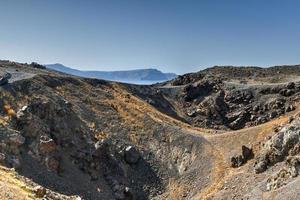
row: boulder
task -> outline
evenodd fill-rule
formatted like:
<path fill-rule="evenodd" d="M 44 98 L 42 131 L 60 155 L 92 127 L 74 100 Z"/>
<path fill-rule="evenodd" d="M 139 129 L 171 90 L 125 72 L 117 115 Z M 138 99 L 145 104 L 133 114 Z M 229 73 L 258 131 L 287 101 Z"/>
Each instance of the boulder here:
<path fill-rule="evenodd" d="M 9 162 L 11 166 L 15 169 L 19 169 L 21 166 L 20 160 L 16 157 L 12 157 Z"/>
<path fill-rule="evenodd" d="M 240 156 L 235 156 L 231 158 L 231 167 L 236 168 L 240 167 L 241 166 L 245 163 L 242 155 L 238 155 Z"/>
<path fill-rule="evenodd" d="M 272 111 L 269 115 L 270 120 L 271 119 L 275 118 L 278 114 L 277 111 Z"/>
<path fill-rule="evenodd" d="M 98 174 L 96 171 L 92 171 L 90 174 L 91 178 L 91 181 L 97 181 L 99 179 Z"/>
<path fill-rule="evenodd" d="M 297 177 L 299 175 L 300 169 L 300 157 L 298 156 L 289 156 L 286 161 L 286 164 L 289 166 L 292 177 Z"/>
<path fill-rule="evenodd" d="M 264 172 L 267 168 L 267 163 L 265 161 L 262 161 L 258 162 L 255 166 L 254 171 L 255 169 L 255 173 L 258 173 L 256 174 Z"/>
<path fill-rule="evenodd" d="M 25 140 L 25 138 L 19 134 L 17 133 L 13 133 L 15 134 L 10 135 L 8 139 L 10 144 L 17 146 L 20 146 L 24 144 Z"/>
<path fill-rule="evenodd" d="M 282 89 L 282 87 L 276 86 L 271 88 L 271 93 L 275 94 L 273 93 L 279 93 Z"/>
<path fill-rule="evenodd" d="M 282 91 L 281 89 L 279 93 L 283 96 L 287 97 L 293 95 L 295 93 L 294 90 L 286 89 L 282 89 Z"/>
<path fill-rule="evenodd" d="M 273 176 L 269 177 L 267 181 L 267 190 L 270 191 L 276 190 L 285 185 L 286 185 L 287 181 L 291 178 L 291 172 L 287 169 L 281 169 L 280 171 Z"/>
<path fill-rule="evenodd" d="M 293 105 L 290 105 L 285 108 L 285 112 L 290 112 L 296 109 L 295 108 Z"/>
<path fill-rule="evenodd" d="M 253 109 L 251 109 L 255 112 L 258 112 L 260 108 L 260 106 L 258 105 L 253 106 Z"/>
<path fill-rule="evenodd" d="M 243 111 L 237 113 L 234 115 L 238 116 L 238 118 L 234 120 L 234 121 L 229 124 L 229 127 L 234 130 L 240 129 L 240 128 L 244 127 L 246 122 L 250 119 L 251 116 L 249 112 Z"/>
<path fill-rule="evenodd" d="M 136 164 L 140 158 L 140 154 L 139 153 L 134 147 L 130 146 L 128 146 L 125 150 L 124 157 L 125 161 L 129 164 Z"/>
<path fill-rule="evenodd" d="M 254 156 L 252 149 L 253 148 L 249 148 L 243 145 L 242 146 L 242 155 L 245 161 L 252 159 Z"/>
<path fill-rule="evenodd" d="M 231 158 L 231 166 L 234 168 L 240 167 L 241 166 L 246 163 L 246 162 L 254 157 L 254 155 L 252 149 L 247 147 L 243 145 L 242 146 L 242 155 L 234 156 Z"/>
<path fill-rule="evenodd" d="M 58 159 L 53 157 L 48 157 L 45 159 L 47 168 L 51 171 L 57 172 L 59 171 L 60 163 Z"/>
<path fill-rule="evenodd" d="M 8 83 L 10 78 L 12 77 L 10 73 L 6 73 L 4 76 L 0 77 L 0 85 L 4 85 Z"/>
<path fill-rule="evenodd" d="M 291 115 L 288 120 L 288 123 L 291 123 L 294 119 L 293 115 L 292 117 Z"/>
<path fill-rule="evenodd" d="M 41 136 L 39 144 L 39 152 L 42 154 L 48 154 L 56 150 L 57 146 L 54 140 L 46 136 Z"/>
<path fill-rule="evenodd" d="M 34 188 L 35 197 L 38 198 L 43 198 L 46 194 L 46 189 L 45 188 L 41 186 L 38 186 Z"/>
<path fill-rule="evenodd" d="M 6 157 L 4 153 L 0 153 L 0 163 L 3 163 L 5 161 Z"/>
<path fill-rule="evenodd" d="M 192 110 L 193 111 L 187 112 L 187 115 L 190 117 L 195 117 L 196 115 L 196 111 Z"/>
<path fill-rule="evenodd" d="M 261 124 L 267 122 L 267 120 L 266 116 L 261 116 L 257 118 L 256 123 L 257 124 Z"/>
<path fill-rule="evenodd" d="M 110 152 L 110 148 L 109 148 L 111 144 L 111 141 L 108 139 L 102 139 L 104 140 L 97 141 L 94 146 L 95 147 L 95 151 L 93 152 L 93 156 L 96 157 L 103 157 L 108 156 Z"/>
<path fill-rule="evenodd" d="M 250 121 L 255 121 L 256 120 L 256 116 L 255 115 L 251 115 L 250 117 Z"/>
<path fill-rule="evenodd" d="M 125 192 L 124 190 L 125 198 L 129 200 L 135 199 L 134 196 L 134 194 L 131 188 L 127 187 L 125 187 Z"/>
<path fill-rule="evenodd" d="M 16 115 L 18 119 L 22 117 L 23 115 L 24 117 L 24 113 L 28 107 L 29 106 L 23 106 L 17 113 Z"/>
<path fill-rule="evenodd" d="M 283 99 L 278 99 L 274 102 L 271 103 L 273 104 L 272 107 L 274 109 L 278 109 L 283 107 L 285 102 L 285 100 Z"/>
<path fill-rule="evenodd" d="M 295 87 L 295 83 L 293 82 L 289 82 L 287 85 L 287 89 L 294 89 Z"/>

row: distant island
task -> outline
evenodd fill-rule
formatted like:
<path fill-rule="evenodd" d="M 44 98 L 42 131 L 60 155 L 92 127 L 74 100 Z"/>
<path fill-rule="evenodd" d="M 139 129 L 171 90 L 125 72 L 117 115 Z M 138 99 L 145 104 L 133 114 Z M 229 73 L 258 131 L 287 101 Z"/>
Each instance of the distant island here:
<path fill-rule="evenodd" d="M 89 78 L 94 78 L 121 82 L 139 84 L 151 84 L 159 82 L 167 81 L 173 79 L 177 77 L 177 75 L 173 73 L 164 73 L 156 69 L 139 69 L 135 70 L 119 71 L 84 71 L 71 68 L 73 67 L 68 67 L 58 63 L 56 64 L 46 64 L 45 66 L 49 69 L 55 70 L 61 72 L 77 76 Z"/>

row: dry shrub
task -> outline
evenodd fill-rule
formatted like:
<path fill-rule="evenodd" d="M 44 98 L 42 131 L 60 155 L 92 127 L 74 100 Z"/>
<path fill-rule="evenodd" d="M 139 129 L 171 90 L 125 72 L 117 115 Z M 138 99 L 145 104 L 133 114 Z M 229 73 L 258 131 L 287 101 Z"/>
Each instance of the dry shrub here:
<path fill-rule="evenodd" d="M 110 102 L 110 106 L 116 111 L 117 111 L 120 116 L 122 117 L 125 122 L 135 127 L 140 128 L 144 127 L 143 120 L 140 119 L 143 119 L 143 113 L 139 110 L 137 106 L 131 103 L 125 103 L 121 101 L 118 102 Z"/>
<path fill-rule="evenodd" d="M 139 139 L 138 138 L 138 137 L 137 133 L 132 132 L 132 133 L 129 134 L 129 138 L 130 140 L 133 144 L 137 144 Z"/>
<path fill-rule="evenodd" d="M 177 180 L 171 179 L 169 182 L 168 186 L 169 194 L 167 199 L 174 200 L 179 200 L 184 199 L 185 194 L 186 192 L 186 188 L 184 184 L 181 184 L 176 181 Z"/>
<path fill-rule="evenodd" d="M 14 110 L 8 105 L 4 105 L 4 109 L 7 114 L 9 118 L 10 119 L 11 119 L 16 116 L 16 114 Z"/>
<path fill-rule="evenodd" d="M 10 119 L 16 116 L 16 114 L 14 110 L 13 109 L 9 109 L 7 112 L 8 115 Z"/>
<path fill-rule="evenodd" d="M 108 134 L 103 132 L 99 132 L 95 134 L 95 139 L 99 141 L 102 140 L 107 139 L 108 138 Z"/>
<path fill-rule="evenodd" d="M 114 110 L 118 112 L 119 108 L 118 105 L 117 105 L 112 102 L 110 105 Z"/>
<path fill-rule="evenodd" d="M 8 121 L 3 118 L 0 118 L 0 125 L 5 126 L 7 126 L 8 123 L 6 122 Z"/>

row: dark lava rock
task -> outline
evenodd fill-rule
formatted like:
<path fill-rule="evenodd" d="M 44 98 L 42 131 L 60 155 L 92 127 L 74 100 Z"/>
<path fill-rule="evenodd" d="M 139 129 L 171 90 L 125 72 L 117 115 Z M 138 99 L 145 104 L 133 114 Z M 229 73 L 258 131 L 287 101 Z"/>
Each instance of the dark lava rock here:
<path fill-rule="evenodd" d="M 6 155 L 4 153 L 0 153 L 0 163 L 4 163 L 5 159 L 6 159 Z"/>
<path fill-rule="evenodd" d="M 46 136 L 41 136 L 39 146 L 39 150 L 41 154 L 47 154 L 52 152 L 56 150 L 56 144 L 53 139 L 50 138 Z"/>
<path fill-rule="evenodd" d="M 135 199 L 134 194 L 134 193 L 131 188 L 127 187 L 125 187 L 125 192 L 124 190 L 125 197 L 126 199 L 131 200 Z"/>
<path fill-rule="evenodd" d="M 240 156 L 235 156 L 231 158 L 231 165 L 234 169 L 235 168 L 242 166 L 245 162 L 242 155 L 238 155 Z"/>
<path fill-rule="evenodd" d="M 263 161 L 264 162 L 258 162 L 260 163 L 256 164 L 254 170 L 255 168 L 255 173 L 258 173 L 256 174 L 264 172 L 267 168 L 267 163 Z"/>
<path fill-rule="evenodd" d="M 252 149 L 253 148 L 249 148 L 243 145 L 242 148 L 242 155 L 245 161 L 246 159 L 246 161 L 253 158 L 254 156 Z"/>
<path fill-rule="evenodd" d="M 272 111 L 269 115 L 269 116 L 271 119 L 275 118 L 278 114 L 276 111 Z"/>
<path fill-rule="evenodd" d="M 110 151 L 110 146 L 112 145 L 110 140 L 109 139 L 105 139 L 103 140 L 97 141 L 94 146 L 95 148 L 95 150 L 92 155 L 95 157 L 99 158 L 102 157 L 109 157 Z"/>
<path fill-rule="evenodd" d="M 285 109 L 285 112 L 290 112 L 296 109 L 295 108 L 293 105 L 289 105 L 291 106 L 287 106 Z"/>
<path fill-rule="evenodd" d="M 254 155 L 252 149 L 247 147 L 243 145 L 242 148 L 242 155 L 235 156 L 231 158 L 231 166 L 234 168 L 240 167 L 241 166 L 246 163 L 246 162 L 254 157 Z"/>
<path fill-rule="evenodd" d="M 282 91 L 281 89 L 279 93 L 283 96 L 287 97 L 293 95 L 295 93 L 294 90 L 286 89 L 282 89 Z"/>
<path fill-rule="evenodd" d="M 51 171 L 56 172 L 58 172 L 59 171 L 60 163 L 59 159 L 54 157 L 47 157 L 45 160 L 47 168 Z"/>
<path fill-rule="evenodd" d="M 14 156 L 9 159 L 9 163 L 11 166 L 12 167 L 15 169 L 20 169 L 21 168 L 21 164 L 19 158 L 18 158 Z"/>
<path fill-rule="evenodd" d="M 25 138 L 19 134 L 15 133 L 17 134 L 13 134 L 9 136 L 9 143 L 12 145 L 18 146 L 17 147 L 22 145 L 23 143 L 24 145 L 25 139 Z"/>
<path fill-rule="evenodd" d="M 253 98 L 253 93 L 252 95 L 251 91 L 232 91 L 228 93 L 227 93 L 225 97 L 225 100 L 230 103 L 240 104 L 249 103 L 252 98 Z"/>
<path fill-rule="evenodd" d="M 295 83 L 294 82 L 290 82 L 287 84 L 287 88 L 290 89 L 294 89 L 295 87 Z"/>
<path fill-rule="evenodd" d="M 253 108 L 254 113 L 255 112 L 258 112 L 260 108 L 260 106 L 259 105 L 255 105 Z"/>
<path fill-rule="evenodd" d="M 196 111 L 194 110 L 191 111 L 186 114 L 190 117 L 195 117 L 196 115 Z"/>
<path fill-rule="evenodd" d="M 140 154 L 139 153 L 134 147 L 130 146 L 129 146 L 125 149 L 125 153 L 124 155 L 125 161 L 129 164 L 133 164 L 137 163 L 140 158 Z"/>
<path fill-rule="evenodd" d="M 13 76 L 9 73 L 7 73 L 2 77 L 0 79 L 0 85 L 4 85 L 8 83 L 9 79 Z"/>
<path fill-rule="evenodd" d="M 262 117 L 258 117 L 256 121 L 258 123 L 256 124 L 261 124 L 266 122 L 267 120 L 268 119 L 264 116 L 260 116 Z"/>
<path fill-rule="evenodd" d="M 238 116 L 234 121 L 229 124 L 229 127 L 234 130 L 236 130 L 242 128 L 248 120 L 251 117 L 249 112 L 243 111 L 236 113 L 235 116 Z"/>

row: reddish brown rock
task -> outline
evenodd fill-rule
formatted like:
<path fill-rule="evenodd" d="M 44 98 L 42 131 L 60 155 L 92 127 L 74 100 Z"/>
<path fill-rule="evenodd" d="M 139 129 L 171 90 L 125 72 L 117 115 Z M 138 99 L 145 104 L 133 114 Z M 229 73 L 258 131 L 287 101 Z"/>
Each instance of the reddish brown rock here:
<path fill-rule="evenodd" d="M 60 163 L 58 159 L 53 157 L 47 157 L 45 161 L 46 161 L 46 165 L 49 170 L 52 171 L 57 172 L 59 171 Z"/>
<path fill-rule="evenodd" d="M 46 189 L 44 187 L 38 186 L 34 188 L 35 196 L 35 197 L 39 198 L 43 198 L 46 194 Z"/>
<path fill-rule="evenodd" d="M 39 152 L 42 154 L 48 154 L 55 151 L 57 147 L 57 146 L 54 140 L 50 138 L 46 137 L 41 137 L 39 145 Z"/>

